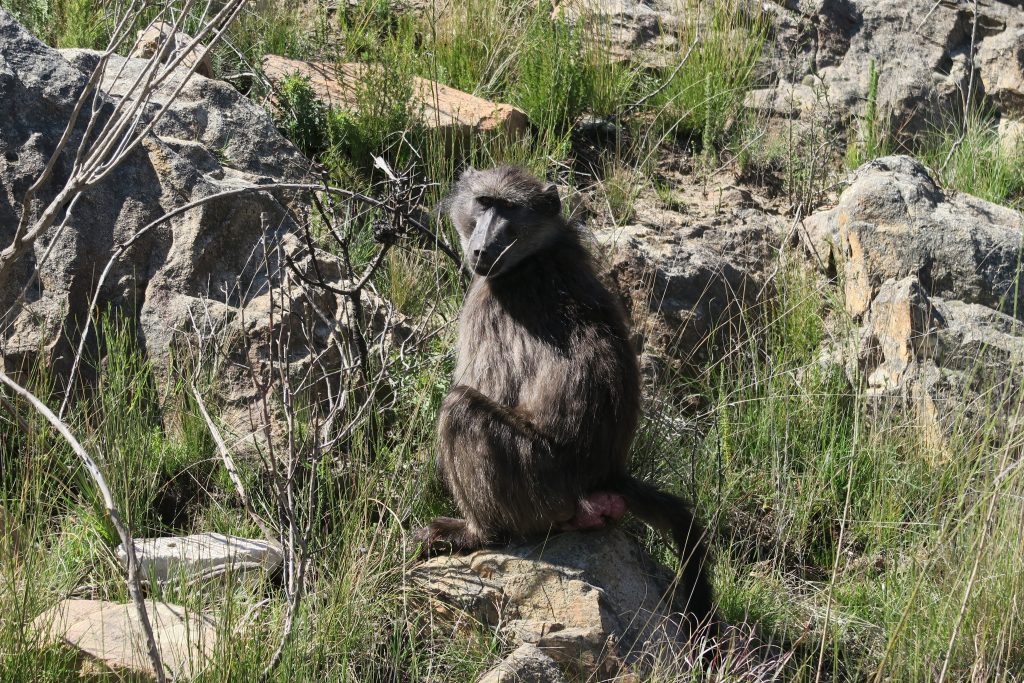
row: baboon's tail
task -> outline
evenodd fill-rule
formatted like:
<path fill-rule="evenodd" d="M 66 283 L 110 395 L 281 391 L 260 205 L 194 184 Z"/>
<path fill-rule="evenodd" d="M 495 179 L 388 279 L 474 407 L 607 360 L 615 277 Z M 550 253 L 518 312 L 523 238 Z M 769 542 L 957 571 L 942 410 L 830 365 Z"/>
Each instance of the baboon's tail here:
<path fill-rule="evenodd" d="M 704 528 L 695 519 L 687 503 L 678 497 L 660 490 L 648 484 L 626 476 L 613 488 L 625 498 L 631 512 L 652 527 L 671 536 L 680 555 L 685 583 L 684 590 L 689 590 L 687 610 L 702 622 L 712 611 L 712 591 L 705 567 L 708 560 Z"/>

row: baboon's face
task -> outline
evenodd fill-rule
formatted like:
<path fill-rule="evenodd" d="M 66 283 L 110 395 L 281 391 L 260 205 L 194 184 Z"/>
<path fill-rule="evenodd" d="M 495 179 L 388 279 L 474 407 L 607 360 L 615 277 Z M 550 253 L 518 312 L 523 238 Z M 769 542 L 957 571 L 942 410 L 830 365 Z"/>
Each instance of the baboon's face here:
<path fill-rule="evenodd" d="M 563 225 L 560 218 L 560 201 L 555 186 L 543 183 L 517 168 L 500 167 L 484 171 L 469 170 L 461 177 L 449 202 L 450 214 L 460 234 L 463 252 L 468 266 L 479 276 L 493 278 L 511 271 L 529 257 L 549 245 Z"/>

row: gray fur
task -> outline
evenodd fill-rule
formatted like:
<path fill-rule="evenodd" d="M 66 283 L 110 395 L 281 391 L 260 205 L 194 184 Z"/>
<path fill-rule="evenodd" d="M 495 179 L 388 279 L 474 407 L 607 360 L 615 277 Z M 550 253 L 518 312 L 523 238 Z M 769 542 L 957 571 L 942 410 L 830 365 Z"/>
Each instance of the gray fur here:
<path fill-rule="evenodd" d="M 466 521 L 441 517 L 419 535 L 430 546 L 443 542 L 462 549 L 544 533 L 572 518 L 585 495 L 602 490 L 621 493 L 635 513 L 654 525 L 672 531 L 682 550 L 700 555 L 693 563 L 697 592 L 711 593 L 702 574 L 703 546 L 694 530 L 699 530 L 682 501 L 633 480 L 629 475 L 629 448 L 637 426 L 640 407 L 640 376 L 625 314 L 617 300 L 600 281 L 578 232 L 561 217 L 557 190 L 514 166 L 489 170 L 464 172 L 445 205 L 460 235 L 467 262 L 476 274 L 460 315 L 457 365 L 451 390 L 440 409 L 438 466 Z"/>

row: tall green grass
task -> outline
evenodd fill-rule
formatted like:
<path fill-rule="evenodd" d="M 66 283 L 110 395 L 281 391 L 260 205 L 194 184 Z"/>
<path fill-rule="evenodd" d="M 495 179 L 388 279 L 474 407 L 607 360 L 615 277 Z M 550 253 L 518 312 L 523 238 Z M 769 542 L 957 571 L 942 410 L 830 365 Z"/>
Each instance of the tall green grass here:
<path fill-rule="evenodd" d="M 1012 147 L 1000 138 L 994 119 L 983 111 L 973 109 L 959 122 L 951 122 L 928 133 L 916 154 L 935 171 L 943 185 L 998 203 L 1024 208 L 1024 141 Z"/>
<path fill-rule="evenodd" d="M 719 540 L 715 577 L 721 603 L 732 619 L 754 618 L 773 638 L 793 646 L 805 673 L 798 680 L 813 680 L 819 668 L 841 680 L 930 680 L 950 658 L 949 680 L 963 680 L 973 670 L 998 680 L 1012 680 L 1024 671 L 1024 650 L 1014 636 L 1020 628 L 1020 613 L 1011 607 L 1024 597 L 1023 549 L 1017 536 L 1024 509 L 1020 472 L 998 479 L 1024 443 L 1019 433 L 1001 448 L 995 424 L 978 420 L 965 408 L 942 426 L 948 435 L 937 442 L 927 418 L 867 395 L 846 368 L 818 354 L 827 337 L 823 319 L 833 318 L 829 333 L 841 340 L 852 331 L 839 306 L 802 266 L 791 266 L 781 279 L 776 299 L 753 327 L 753 336 L 714 368 L 706 397 L 711 428 L 697 438 L 694 475 L 683 477 L 683 488 L 692 487 L 706 519 L 718 520 Z"/>
<path fill-rule="evenodd" d="M 716 0 L 705 2 L 689 0 L 682 11 L 684 22 L 678 36 L 680 44 L 677 56 L 661 71 L 665 80 L 652 101 L 661 128 L 677 137 L 695 140 L 710 152 L 738 133 L 744 124 L 745 113 L 742 104 L 747 91 L 753 86 L 755 68 L 762 53 L 770 24 L 766 16 L 755 5 L 731 0 Z"/>

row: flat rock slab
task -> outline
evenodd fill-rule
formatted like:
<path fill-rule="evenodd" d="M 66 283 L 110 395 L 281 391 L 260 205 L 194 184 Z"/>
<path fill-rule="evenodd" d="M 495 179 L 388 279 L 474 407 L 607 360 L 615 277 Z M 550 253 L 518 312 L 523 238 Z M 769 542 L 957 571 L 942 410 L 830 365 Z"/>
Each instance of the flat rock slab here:
<path fill-rule="evenodd" d="M 283 559 L 280 549 L 270 542 L 224 535 L 217 533 L 204 533 L 190 536 L 134 539 L 134 548 L 140 564 L 141 574 L 145 580 L 163 583 L 173 579 L 196 580 L 208 579 L 230 571 L 243 571 L 253 569 L 274 570 L 281 566 Z M 127 556 L 123 544 L 116 549 L 118 557 L 126 566 Z"/>
<path fill-rule="evenodd" d="M 147 677 L 154 675 L 145 644 L 145 639 L 134 605 L 95 600 L 72 599 L 64 601 L 37 617 L 33 624 L 46 643 L 61 643 L 76 648 L 89 658 L 96 660 L 115 672 L 140 674 Z M 159 651 L 167 673 L 173 678 L 189 678 L 200 673 L 212 655 L 216 642 L 216 630 L 211 618 L 191 613 L 181 606 L 159 602 L 147 602 L 147 608 Z"/>
<path fill-rule="evenodd" d="M 422 123 L 429 128 L 448 132 L 456 140 L 465 140 L 474 135 L 502 132 L 509 135 L 520 135 L 528 130 L 528 120 L 524 112 L 508 104 L 495 103 L 448 86 L 418 77 L 413 77 L 413 104 L 420 108 L 419 116 Z M 310 85 L 323 104 L 348 110 L 357 109 L 359 87 L 367 78 L 372 67 L 364 64 L 348 63 L 337 65 L 326 63 L 291 59 L 269 54 L 263 61 L 263 71 L 274 85 L 278 86 L 288 77 L 296 74 L 309 79 Z"/>

